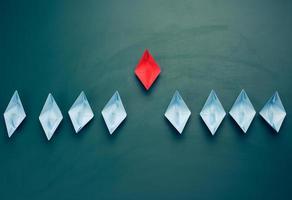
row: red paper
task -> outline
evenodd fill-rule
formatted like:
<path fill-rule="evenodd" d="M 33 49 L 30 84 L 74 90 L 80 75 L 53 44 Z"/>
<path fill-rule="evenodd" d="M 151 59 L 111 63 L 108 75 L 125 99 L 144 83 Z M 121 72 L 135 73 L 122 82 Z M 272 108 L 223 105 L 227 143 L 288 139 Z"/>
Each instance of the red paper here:
<path fill-rule="evenodd" d="M 154 59 L 148 50 L 146 49 L 141 59 L 136 67 L 135 72 L 136 75 L 142 83 L 146 89 L 147 90 L 149 90 L 152 85 L 157 78 L 161 71 L 160 67 L 159 66 Z"/>

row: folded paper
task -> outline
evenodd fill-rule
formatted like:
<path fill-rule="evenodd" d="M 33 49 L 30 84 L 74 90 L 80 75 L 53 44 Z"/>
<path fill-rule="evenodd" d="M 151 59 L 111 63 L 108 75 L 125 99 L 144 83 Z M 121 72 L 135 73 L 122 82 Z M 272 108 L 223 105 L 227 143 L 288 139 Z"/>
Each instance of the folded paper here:
<path fill-rule="evenodd" d="M 243 89 L 241 92 L 234 103 L 229 113 L 239 126 L 242 130 L 245 134 L 246 133 L 256 113 L 255 109 L 254 108 L 245 91 Z"/>
<path fill-rule="evenodd" d="M 148 50 L 145 50 L 145 51 L 141 59 L 135 69 L 135 73 L 136 75 L 147 90 L 149 90 L 152 85 L 157 78 L 161 71 L 160 67 L 159 66 L 154 59 Z"/>
<path fill-rule="evenodd" d="M 203 120 L 210 131 L 213 136 L 216 132 L 216 131 L 220 125 L 226 114 L 226 113 L 214 90 L 212 90 L 208 98 L 205 103 L 205 104 L 200 113 L 200 115 Z"/>
<path fill-rule="evenodd" d="M 105 106 L 101 112 L 105 122 L 110 134 L 114 134 L 113 133 L 117 128 L 124 120 L 127 116 L 127 114 L 122 102 L 121 98 L 117 90 Z"/>
<path fill-rule="evenodd" d="M 52 95 L 50 94 L 49 94 L 44 105 L 40 115 L 39 118 L 41 124 L 46 135 L 48 140 L 50 140 L 63 118 L 63 116 L 59 108 Z"/>
<path fill-rule="evenodd" d="M 68 112 L 69 115 L 74 128 L 76 133 L 78 133 L 94 116 L 93 112 L 88 101 L 86 96 L 84 92 L 82 91 Z"/>
<path fill-rule="evenodd" d="M 284 120 L 286 116 L 286 112 L 283 105 L 279 95 L 278 92 L 275 92 L 275 93 L 267 102 L 260 112 L 260 114 L 267 123 L 278 133 Z"/>
<path fill-rule="evenodd" d="M 15 91 L 4 113 L 4 118 L 7 130 L 8 136 L 11 137 L 12 135 L 18 127 L 26 117 L 26 113 L 25 112 L 21 101 L 19 96 L 18 91 Z"/>
<path fill-rule="evenodd" d="M 169 105 L 166 110 L 165 115 L 165 116 L 169 121 L 176 129 L 181 135 L 187 122 L 191 114 L 191 112 L 182 98 L 178 91 L 176 91 L 173 96 Z"/>

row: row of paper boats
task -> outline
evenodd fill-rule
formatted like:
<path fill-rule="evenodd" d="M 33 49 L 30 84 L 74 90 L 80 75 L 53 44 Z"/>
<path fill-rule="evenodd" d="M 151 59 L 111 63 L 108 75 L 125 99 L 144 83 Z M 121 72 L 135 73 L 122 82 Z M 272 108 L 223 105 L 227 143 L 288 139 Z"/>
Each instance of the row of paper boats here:
<path fill-rule="evenodd" d="M 226 113 L 214 90 L 212 90 L 203 107 L 200 113 L 201 117 L 210 131 L 213 136 L 226 115 Z M 255 110 L 245 91 L 243 89 L 235 101 L 229 113 L 239 126 L 245 134 L 246 133 L 256 114 Z M 164 115 L 181 135 L 187 122 L 192 113 L 177 90 L 173 96 L 169 105 Z M 50 140 L 63 118 L 62 113 L 52 95 L 53 94 L 49 94 L 39 116 L 39 120 L 47 137 L 48 140 Z M 112 134 L 124 120 L 127 116 L 127 114 L 120 96 L 118 92 L 115 92 L 103 109 L 101 113 L 110 134 Z M 76 133 L 77 133 L 95 116 L 84 92 L 82 91 L 68 112 L 70 118 Z M 277 132 L 279 132 L 281 125 L 287 115 L 277 91 L 275 93 L 266 103 L 259 113 L 268 124 Z M 17 91 L 15 91 L 4 113 L 4 118 L 9 138 L 13 134 L 25 118 L 26 114 Z"/>

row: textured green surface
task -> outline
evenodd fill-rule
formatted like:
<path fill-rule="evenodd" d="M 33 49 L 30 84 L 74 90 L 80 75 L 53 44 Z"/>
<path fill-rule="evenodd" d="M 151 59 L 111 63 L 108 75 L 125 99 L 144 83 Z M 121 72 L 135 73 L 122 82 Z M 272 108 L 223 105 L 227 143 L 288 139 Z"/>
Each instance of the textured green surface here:
<path fill-rule="evenodd" d="M 287 0 L 274 1 L 270 0 L 224 1 L 215 0 L 185 1 L 166 0 L 124 1 L 62 1 L 58 0 L 42 1 L 27 1 L 2 0 L 0 4 L 0 111 L 4 111 L 14 90 L 18 89 L 27 113 L 27 118 L 11 139 L 8 139 L 3 119 L 0 128 L 0 199 L 181 199 L 291 199 L 292 165 L 292 131 L 290 114 L 292 113 L 291 71 L 292 61 L 292 2 Z M 288 115 L 279 134 L 275 134 L 257 114 L 246 136 L 244 135 L 228 115 L 213 138 L 198 115 L 211 89 L 215 89 L 227 112 L 243 87 L 246 91 L 258 112 L 275 90 L 279 91 Z M 145 92 L 132 72 L 145 48 L 149 48 L 162 69 L 162 74 L 149 92 Z M 129 117 L 113 136 L 109 135 L 100 114 L 101 110 L 115 90 L 119 90 Z M 193 113 L 182 136 L 178 135 L 172 126 L 164 119 L 163 114 L 173 94 L 178 89 Z M 49 92 L 52 92 L 64 115 L 64 119 L 51 141 L 47 141 L 38 120 L 38 116 Z M 85 91 L 95 113 L 94 120 L 77 136 L 66 113 L 81 90 Z"/>

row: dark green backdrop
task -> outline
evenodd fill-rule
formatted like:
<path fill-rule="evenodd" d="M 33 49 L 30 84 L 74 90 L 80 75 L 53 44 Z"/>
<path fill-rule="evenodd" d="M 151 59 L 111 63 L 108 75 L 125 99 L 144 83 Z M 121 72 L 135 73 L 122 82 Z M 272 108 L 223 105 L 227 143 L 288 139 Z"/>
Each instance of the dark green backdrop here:
<path fill-rule="evenodd" d="M 173 0 L 117 1 L 65 1 L 55 0 L 41 1 L 1 0 L 0 8 L 0 111 L 4 111 L 15 89 L 19 92 L 28 116 L 10 140 L 8 139 L 3 118 L 0 124 L 0 199 L 182 199 L 291 199 L 292 163 L 292 129 L 290 116 L 292 109 L 291 74 L 292 70 L 292 2 L 287 0 L 249 0 L 243 1 L 215 0 L 177 1 Z M 228 115 L 213 138 L 198 115 L 211 89 L 215 89 L 227 112 L 243 87 L 246 91 L 258 112 L 270 96 L 278 89 L 288 115 L 278 135 L 257 114 L 246 136 Z M 129 116 L 113 136 L 109 135 L 99 112 L 117 89 L 119 91 Z M 183 134 L 179 136 L 163 115 L 173 94 L 178 89 L 193 113 Z M 49 92 L 53 94 L 64 115 L 64 119 L 52 139 L 48 142 L 38 120 L 38 116 Z M 145 92 L 133 71 L 145 48 L 149 48 L 162 69 L 162 73 L 149 92 Z M 79 135 L 75 134 L 67 112 L 81 90 L 85 91 L 95 113 L 94 119 Z"/>

